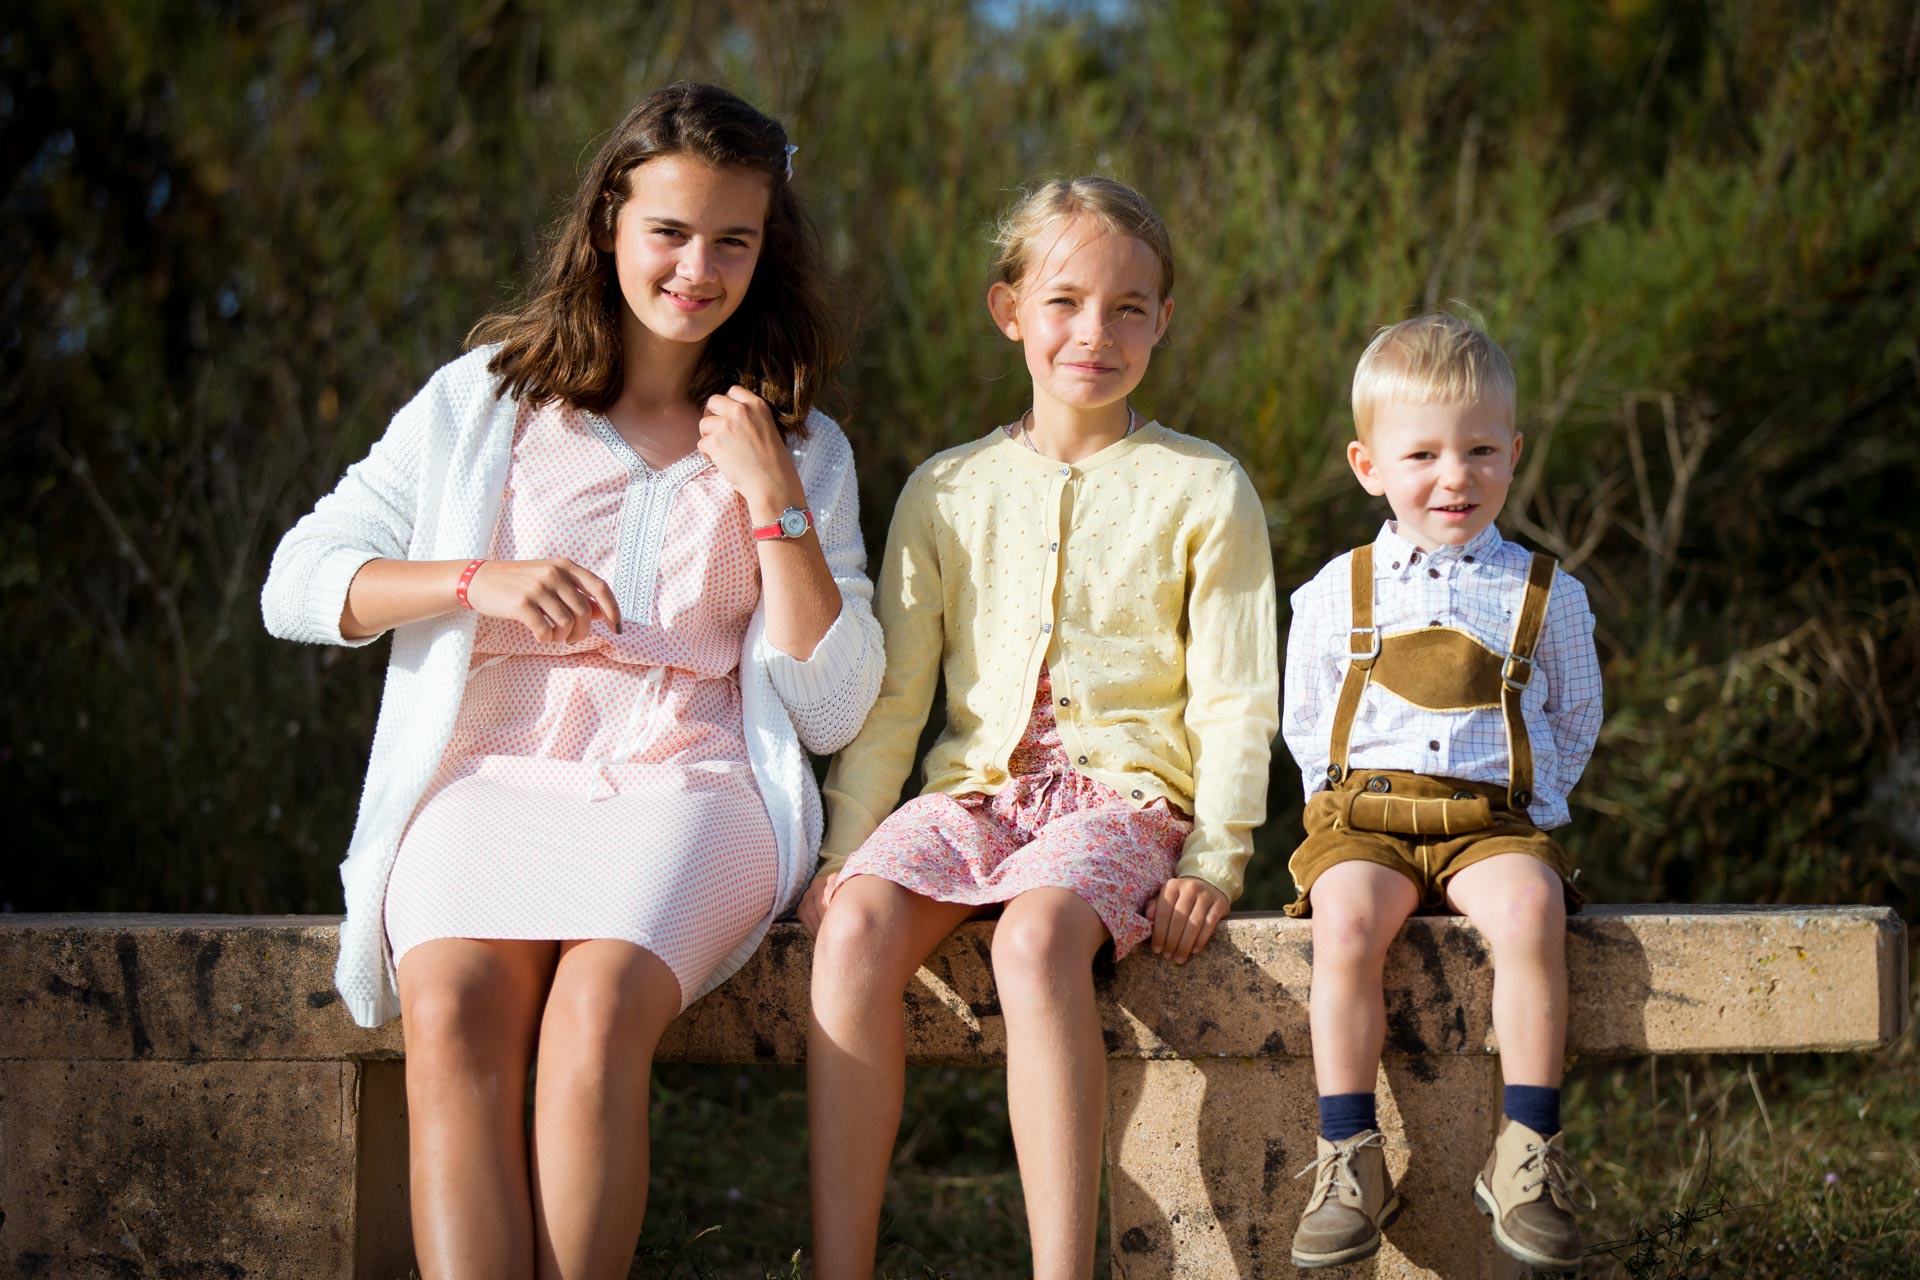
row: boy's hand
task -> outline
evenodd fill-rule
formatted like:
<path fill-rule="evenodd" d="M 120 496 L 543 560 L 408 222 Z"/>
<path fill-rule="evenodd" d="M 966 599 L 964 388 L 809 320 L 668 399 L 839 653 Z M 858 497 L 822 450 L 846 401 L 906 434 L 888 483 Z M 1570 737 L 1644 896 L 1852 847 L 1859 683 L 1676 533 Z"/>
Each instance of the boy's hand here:
<path fill-rule="evenodd" d="M 1231 904 L 1226 894 L 1206 881 L 1190 876 L 1172 878 L 1149 904 L 1147 914 L 1152 927 L 1150 945 L 1155 954 L 1170 956 L 1176 964 L 1184 964 L 1189 956 L 1205 946 L 1219 922 L 1229 914 Z"/>
<path fill-rule="evenodd" d="M 838 873 L 816 876 L 803 897 L 797 909 L 798 918 L 810 935 L 817 935 L 826 907 L 827 901 L 838 878 Z"/>

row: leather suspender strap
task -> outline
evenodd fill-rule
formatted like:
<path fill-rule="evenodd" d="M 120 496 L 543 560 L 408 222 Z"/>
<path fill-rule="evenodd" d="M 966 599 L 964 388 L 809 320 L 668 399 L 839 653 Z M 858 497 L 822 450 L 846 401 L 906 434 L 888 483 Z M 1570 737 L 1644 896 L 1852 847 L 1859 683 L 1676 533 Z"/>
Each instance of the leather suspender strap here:
<path fill-rule="evenodd" d="M 1350 657 L 1355 653 L 1351 634 L 1373 629 L 1373 610 L 1374 602 L 1372 546 L 1367 545 L 1355 549 L 1350 556 L 1351 616 L 1350 624 L 1352 628 L 1349 645 Z M 1364 654 L 1367 668 L 1371 666 L 1373 658 L 1377 657 L 1378 641 L 1371 645 L 1372 651 Z"/>
<path fill-rule="evenodd" d="M 1534 654 L 1543 629 L 1557 561 L 1551 557 L 1535 551 L 1531 559 L 1523 601 L 1507 655 L 1503 658 L 1501 703 L 1505 724 L 1510 767 L 1508 798 L 1511 811 L 1524 816 L 1533 796 L 1533 756 L 1523 714 L 1522 700 L 1535 672 Z"/>
<path fill-rule="evenodd" d="M 1353 550 L 1350 558 L 1351 580 L 1351 614 L 1348 647 L 1349 663 L 1339 692 L 1329 746 L 1329 763 L 1326 773 L 1329 783 L 1338 785 L 1347 775 L 1347 758 L 1351 731 L 1371 669 L 1380 654 L 1380 635 L 1373 621 L 1374 588 L 1372 546 L 1368 544 Z"/>

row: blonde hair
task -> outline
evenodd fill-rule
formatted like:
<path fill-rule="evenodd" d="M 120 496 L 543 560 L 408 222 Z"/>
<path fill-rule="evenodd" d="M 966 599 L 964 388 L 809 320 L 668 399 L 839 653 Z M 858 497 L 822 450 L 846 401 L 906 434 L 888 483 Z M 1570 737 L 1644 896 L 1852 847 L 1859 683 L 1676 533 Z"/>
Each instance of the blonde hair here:
<path fill-rule="evenodd" d="M 1130 236 L 1146 244 L 1159 261 L 1161 272 L 1159 298 L 1170 297 L 1174 281 L 1174 264 L 1170 237 L 1163 221 L 1146 198 L 1130 186 L 1105 177 L 1082 176 L 1069 179 L 1051 179 L 1036 187 L 1025 189 L 996 225 L 993 236 L 998 253 L 992 269 L 992 282 L 1006 284 L 1017 291 L 1034 263 L 1037 244 L 1049 231 L 1078 218 L 1087 218 L 1110 233 Z"/>
<path fill-rule="evenodd" d="M 1469 321 L 1449 313 L 1429 313 L 1379 330 L 1361 357 L 1354 373 L 1351 396 L 1356 435 L 1363 444 L 1369 441 L 1376 409 L 1383 404 L 1450 404 L 1496 402 L 1505 405 L 1508 428 L 1513 429 L 1516 394 L 1515 378 L 1508 357 L 1488 335 Z"/>

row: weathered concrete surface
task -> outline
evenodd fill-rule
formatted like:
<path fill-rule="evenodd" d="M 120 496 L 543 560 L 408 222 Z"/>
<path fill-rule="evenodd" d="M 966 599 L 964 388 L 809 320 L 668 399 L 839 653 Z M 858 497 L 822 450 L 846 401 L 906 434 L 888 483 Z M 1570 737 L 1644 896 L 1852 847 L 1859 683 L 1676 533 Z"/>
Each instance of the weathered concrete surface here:
<path fill-rule="evenodd" d="M 0 1060 L 332 1060 L 400 1055 L 404 1047 L 398 1022 L 373 1032 L 354 1027 L 331 989 L 336 921 L 320 917 L 118 916 L 0 916 Z M 1886 909 L 1593 907 L 1570 922 L 1571 1052 L 1613 1054 L 1866 1048 L 1891 1042 L 1907 1011 L 1904 926 Z M 1116 1057 L 1298 1056 L 1307 1053 L 1311 926 L 1272 912 L 1231 916 L 1208 949 L 1181 969 L 1144 952 L 1101 975 L 1108 1046 Z M 1410 922 L 1388 961 L 1389 1054 L 1481 1054 L 1493 1045 L 1487 948 L 1464 920 L 1428 918 Z M 798 925 L 781 925 L 740 973 L 676 1022 L 661 1047 L 660 1060 L 799 1062 L 804 1056 L 811 943 Z M 987 961 L 991 923 L 967 924 L 930 958 L 908 993 L 909 1054 L 920 1063 L 1003 1061 L 1004 1033 Z"/>
<path fill-rule="evenodd" d="M 1592 907 L 1569 921 L 1570 1052 L 1601 1055 L 1867 1048 L 1891 1042 L 1907 1010 L 1905 928 L 1891 910 L 1868 908 L 1756 908 Z M 1212 945 L 1180 973 L 1163 979 L 1166 966 L 1128 961 L 1110 989 L 1109 1039 L 1119 1053 L 1163 1057 L 1302 1055 L 1308 1051 L 1307 999 L 1312 972 L 1308 922 L 1251 914 L 1229 919 L 1222 930 L 1227 946 Z M 1408 923 L 1389 955 L 1386 973 L 1389 1054 L 1480 1054 L 1492 1048 L 1490 955 L 1476 931 L 1459 918 L 1421 918 Z"/>
<path fill-rule="evenodd" d="M 356 1142 L 356 1166 L 352 1200 L 354 1216 L 354 1255 L 351 1275 L 362 1280 L 395 1280 L 407 1276 L 414 1263 L 411 1241 L 407 1114 L 403 1063 L 393 1058 L 361 1061 Z"/>
<path fill-rule="evenodd" d="M 1311 1062 L 1284 1058 L 1230 1058 L 1193 1061 L 1126 1060 L 1112 1063 L 1108 1095 L 1110 1253 L 1114 1276 L 1132 1280 L 1198 1280 L 1203 1277 L 1271 1277 L 1297 1274 L 1289 1259 L 1292 1234 L 1313 1182 L 1295 1175 L 1314 1160 L 1317 1117 Z M 1490 1059 L 1454 1055 L 1437 1057 L 1417 1077 L 1404 1061 L 1390 1061 L 1379 1080 L 1380 1121 L 1389 1138 L 1388 1165 L 1404 1208 L 1377 1257 L 1332 1274 L 1460 1280 L 1517 1280 L 1525 1271 L 1488 1247 L 1485 1221 L 1471 1203 L 1470 1188 L 1487 1149 L 1464 1135 L 1491 1135 L 1497 1115 L 1497 1068 Z"/>
<path fill-rule="evenodd" d="M 343 1276 L 351 1274 L 359 1065 L 352 1062 L 266 1063 L 13 1061 L 0 1063 L 0 1274 L 23 1277 L 238 1276 Z"/>
<path fill-rule="evenodd" d="M 0 916 L 0 1272 L 29 1275 L 398 1276 L 406 1267 L 406 1151 L 400 1027 L 354 1028 L 331 989 L 336 920 L 311 917 L 49 916 Z M 1116 1276 L 1288 1275 L 1287 1244 L 1308 1186 L 1290 1175 L 1312 1157 L 1313 1101 L 1306 1006 L 1310 980 L 1310 925 L 1252 912 L 1229 919 L 1209 949 L 1182 969 L 1145 953 L 1098 974 L 1113 1071 L 1107 1112 Z M 1908 1007 L 1904 926 L 1884 909 L 1601 908 L 1572 921 L 1570 1051 L 1588 1054 L 1840 1049 L 1885 1046 L 1901 1031 Z M 1389 1037 L 1381 1117 L 1409 1203 L 1388 1247 L 1360 1275 L 1505 1277 L 1467 1193 L 1494 1123 L 1490 972 L 1484 943 L 1462 920 L 1411 921 L 1387 962 Z M 811 945 L 798 926 L 781 925 L 744 970 L 673 1025 L 661 1060 L 794 1063 L 804 1056 Z M 919 972 L 906 1005 L 910 1057 L 921 1063 L 1003 1061 L 1005 1035 L 988 964 L 991 923 L 966 925 Z"/>
<path fill-rule="evenodd" d="M 1766 908 L 1728 906 L 1677 908 L 1591 908 L 1570 925 L 1570 1050 L 1591 1055 L 1688 1052 L 1822 1051 L 1885 1047 L 1903 1031 L 1909 1011 L 1906 929 L 1895 913 L 1882 907 Z"/>
<path fill-rule="evenodd" d="M 398 1054 L 403 1046 L 397 1022 L 375 1033 L 354 1027 L 333 988 L 338 917 L 262 916 L 127 915 L 0 915 L 0 995 L 7 1015 L 0 1027 L 0 1059 L 213 1061 L 328 1060 Z"/>

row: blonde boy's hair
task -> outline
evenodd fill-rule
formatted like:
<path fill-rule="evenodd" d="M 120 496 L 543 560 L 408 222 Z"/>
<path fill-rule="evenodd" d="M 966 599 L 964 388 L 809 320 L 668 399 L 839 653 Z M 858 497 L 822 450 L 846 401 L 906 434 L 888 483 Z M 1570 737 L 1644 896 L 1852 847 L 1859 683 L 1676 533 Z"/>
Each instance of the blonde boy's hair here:
<path fill-rule="evenodd" d="M 1429 313 L 1379 330 L 1359 360 L 1352 384 L 1352 409 L 1358 440 L 1369 443 L 1375 414 L 1380 405 L 1397 403 L 1418 405 L 1496 402 L 1504 406 L 1508 428 L 1513 429 L 1516 394 L 1515 378 L 1508 357 L 1488 335 L 1463 318 L 1447 313 Z"/>
<path fill-rule="evenodd" d="M 1018 290 L 1034 262 L 1041 241 L 1051 231 L 1076 218 L 1086 217 L 1110 233 L 1128 235 L 1145 243 L 1158 258 L 1161 270 L 1159 298 L 1170 297 L 1174 282 L 1174 264 L 1170 238 L 1164 223 L 1146 198 L 1128 185 L 1099 176 L 1083 176 L 1070 179 L 1055 179 L 1026 190 L 997 223 L 993 237 L 998 253 L 992 269 L 992 280 Z"/>

